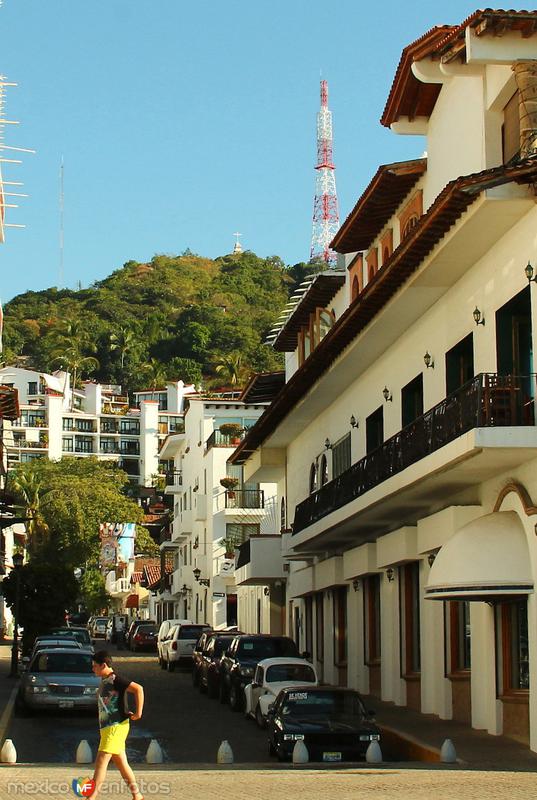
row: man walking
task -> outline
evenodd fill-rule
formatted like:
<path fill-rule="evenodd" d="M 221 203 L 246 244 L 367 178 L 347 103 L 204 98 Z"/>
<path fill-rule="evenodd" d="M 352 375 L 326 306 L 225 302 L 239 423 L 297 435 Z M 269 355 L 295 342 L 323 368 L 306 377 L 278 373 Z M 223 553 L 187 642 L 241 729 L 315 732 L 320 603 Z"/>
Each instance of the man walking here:
<path fill-rule="evenodd" d="M 125 748 L 131 720 L 135 721 L 141 719 L 144 701 L 143 687 L 135 682 L 131 682 L 116 674 L 112 666 L 112 656 L 107 652 L 102 650 L 95 653 L 92 658 L 93 673 L 102 680 L 97 695 L 98 701 L 99 723 L 101 733 L 94 774 L 95 789 L 92 795 L 93 800 L 98 797 L 100 789 L 105 779 L 110 758 L 114 762 L 131 791 L 133 800 L 144 800 L 139 790 L 134 774 L 127 760 Z M 128 694 L 133 694 L 135 699 L 135 712 L 130 712 L 128 706 Z"/>

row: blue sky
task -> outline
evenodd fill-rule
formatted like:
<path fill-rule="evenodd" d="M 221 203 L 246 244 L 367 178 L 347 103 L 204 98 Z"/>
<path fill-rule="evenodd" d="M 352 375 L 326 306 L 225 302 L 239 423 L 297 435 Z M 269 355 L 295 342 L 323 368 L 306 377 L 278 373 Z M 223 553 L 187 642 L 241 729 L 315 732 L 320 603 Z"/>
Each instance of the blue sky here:
<path fill-rule="evenodd" d="M 64 285 L 71 289 L 103 278 L 128 260 L 147 261 L 156 253 L 176 254 L 187 248 L 211 258 L 232 251 L 234 230 L 243 232 L 243 245 L 262 256 L 277 254 L 289 265 L 309 257 L 315 172 L 315 116 L 319 106 L 319 71 L 329 82 L 340 215 L 343 220 L 380 163 L 422 155 L 424 143 L 420 138 L 395 136 L 381 127 L 379 121 L 402 48 L 435 24 L 459 23 L 478 6 L 456 0 L 443 4 L 426 1 L 367 3 L 351 0 L 145 0 L 4 0 L 0 13 L 0 71 L 19 86 L 7 90 L 6 115 L 22 124 L 7 127 L 6 144 L 36 149 L 20 166 L 3 164 L 4 180 L 23 180 L 30 198 L 22 200 L 20 209 L 8 210 L 8 221 L 27 225 L 26 229 L 8 229 L 1 251 L 0 295 L 4 301 L 28 289 L 38 290 L 59 284 L 59 167 L 64 156 L 65 214 Z"/>

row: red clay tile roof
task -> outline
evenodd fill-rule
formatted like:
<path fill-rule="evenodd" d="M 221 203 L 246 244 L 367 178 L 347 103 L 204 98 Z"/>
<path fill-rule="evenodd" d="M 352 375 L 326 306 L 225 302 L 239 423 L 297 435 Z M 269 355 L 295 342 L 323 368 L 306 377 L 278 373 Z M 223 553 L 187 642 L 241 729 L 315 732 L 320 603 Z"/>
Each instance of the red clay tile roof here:
<path fill-rule="evenodd" d="M 330 246 L 339 253 L 348 253 L 367 249 L 420 177 L 426 172 L 427 160 L 423 158 L 380 166 L 372 179 L 332 241 Z"/>
<path fill-rule="evenodd" d="M 523 183 L 534 183 L 537 179 L 537 159 L 530 158 L 513 166 L 502 166 L 458 178 L 448 183 L 425 214 L 360 294 L 344 313 L 304 363 L 292 376 L 280 393 L 248 432 L 229 459 L 232 464 L 242 464 L 271 434 L 288 414 L 311 389 L 315 383 L 331 364 L 381 310 L 419 266 L 427 255 L 483 191 L 491 187 L 512 182 Z"/>
<path fill-rule="evenodd" d="M 143 579 L 148 589 L 150 589 L 157 585 L 160 581 L 161 577 L 161 568 L 160 564 L 156 565 L 144 566 Z M 167 564 L 165 567 L 165 574 L 170 574 L 173 570 L 170 565 Z"/>
<path fill-rule="evenodd" d="M 18 391 L 16 388 L 3 385 L 0 385 L 0 419 L 16 420 L 20 415 L 18 399 Z"/>
<path fill-rule="evenodd" d="M 131 577 L 131 584 L 140 583 L 142 579 L 143 573 L 143 571 L 134 571 Z"/>

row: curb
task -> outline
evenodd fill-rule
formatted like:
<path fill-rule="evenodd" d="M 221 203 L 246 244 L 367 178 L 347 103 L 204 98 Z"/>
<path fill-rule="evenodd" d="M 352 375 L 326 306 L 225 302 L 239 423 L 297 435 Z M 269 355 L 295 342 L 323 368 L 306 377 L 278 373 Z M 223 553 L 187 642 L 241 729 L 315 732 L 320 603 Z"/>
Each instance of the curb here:
<path fill-rule="evenodd" d="M 2 715 L 0 719 L 0 749 L 5 741 L 7 731 L 11 723 L 13 717 L 16 697 L 18 690 L 18 685 L 13 687 Z"/>

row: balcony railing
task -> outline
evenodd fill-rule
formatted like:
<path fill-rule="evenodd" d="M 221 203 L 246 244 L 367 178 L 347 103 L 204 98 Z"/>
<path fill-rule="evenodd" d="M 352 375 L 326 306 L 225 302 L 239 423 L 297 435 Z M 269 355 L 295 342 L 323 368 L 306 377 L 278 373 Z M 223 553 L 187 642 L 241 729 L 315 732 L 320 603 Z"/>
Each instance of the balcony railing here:
<path fill-rule="evenodd" d="M 169 471 L 165 473 L 166 482 L 166 486 L 182 486 L 182 470 L 172 470 L 174 471 Z"/>
<path fill-rule="evenodd" d="M 239 508 L 244 509 L 264 509 L 264 490 L 250 490 L 225 490 L 225 509 L 232 509 Z"/>
<path fill-rule="evenodd" d="M 208 450 L 213 447 L 228 447 L 233 448 L 237 446 L 244 437 L 245 433 L 243 432 L 237 435 L 222 434 L 219 430 L 215 430 L 206 441 L 206 449 Z"/>
<path fill-rule="evenodd" d="M 474 428 L 531 425 L 535 424 L 534 403 L 536 376 L 501 376 L 489 373 L 483 373 L 478 375 L 345 471 L 296 506 L 293 528 L 293 535 L 298 533 L 335 510 L 340 508 L 404 469 Z"/>

